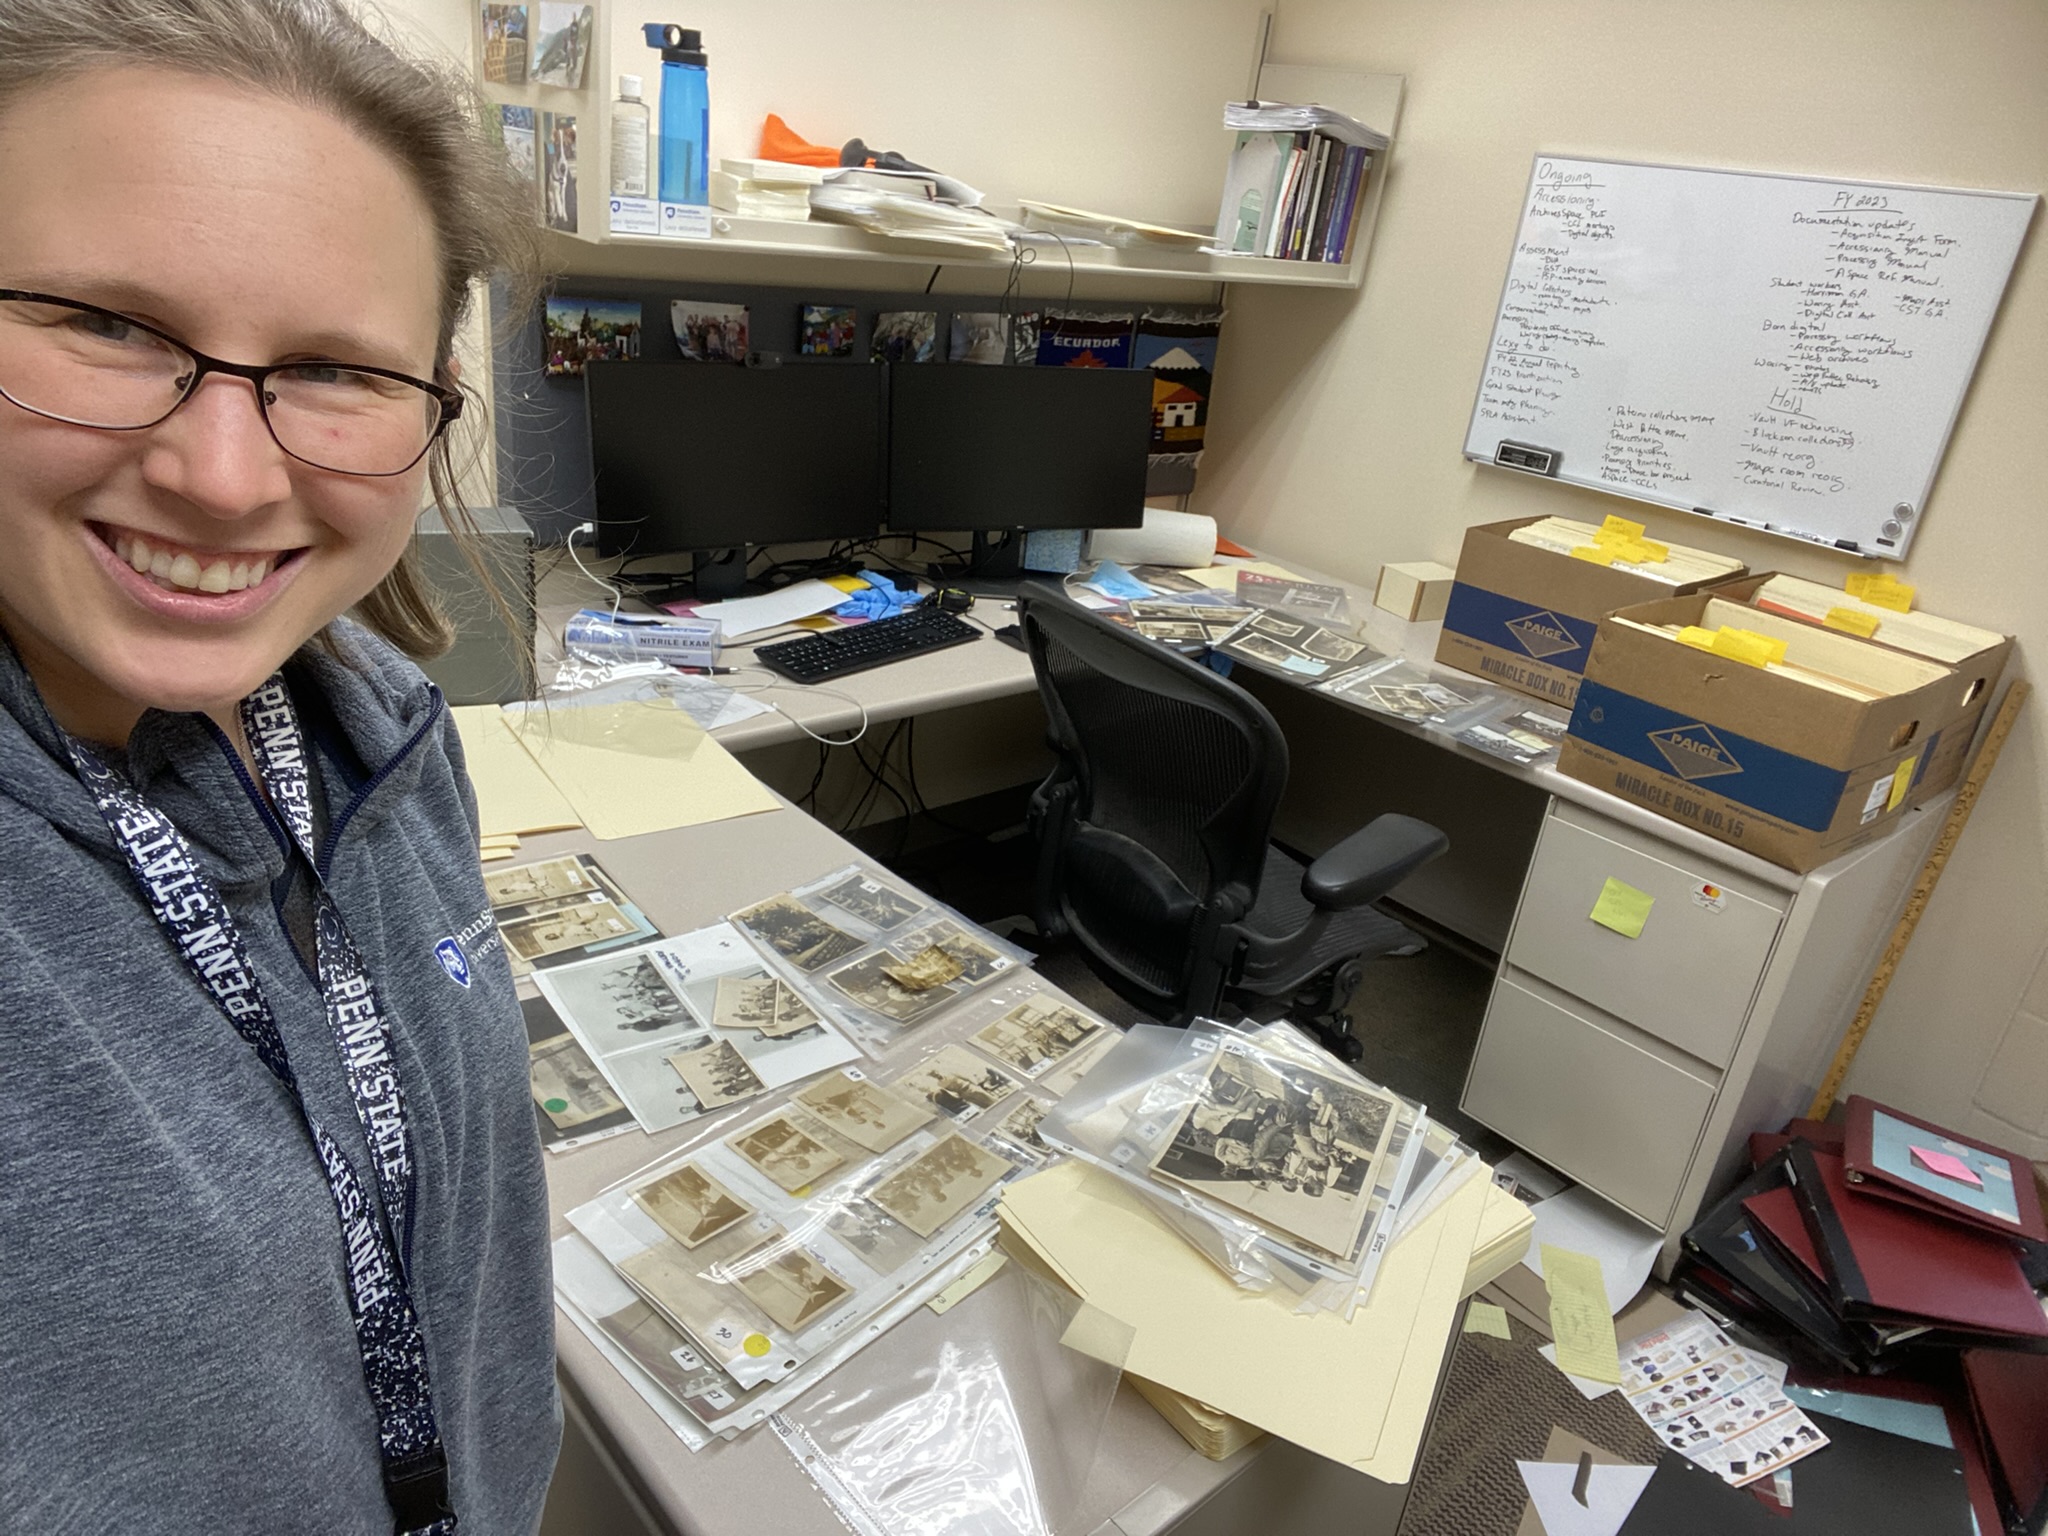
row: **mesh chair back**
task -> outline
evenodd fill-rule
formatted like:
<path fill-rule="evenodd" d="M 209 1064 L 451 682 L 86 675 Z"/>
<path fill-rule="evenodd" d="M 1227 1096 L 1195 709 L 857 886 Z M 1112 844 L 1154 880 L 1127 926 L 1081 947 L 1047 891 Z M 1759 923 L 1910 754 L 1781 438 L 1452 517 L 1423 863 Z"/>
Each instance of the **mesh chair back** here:
<path fill-rule="evenodd" d="M 1142 1002 L 1176 1015 L 1211 1008 L 1230 955 L 1218 949 L 1220 928 L 1244 916 L 1256 899 L 1273 817 L 1289 771 L 1285 741 L 1272 717 L 1256 700 L 1217 674 L 1082 607 L 1050 588 L 1031 584 L 1019 604 L 1020 621 L 1049 720 L 1058 765 L 1039 797 L 1056 808 L 1043 828 L 1040 899 Z"/>

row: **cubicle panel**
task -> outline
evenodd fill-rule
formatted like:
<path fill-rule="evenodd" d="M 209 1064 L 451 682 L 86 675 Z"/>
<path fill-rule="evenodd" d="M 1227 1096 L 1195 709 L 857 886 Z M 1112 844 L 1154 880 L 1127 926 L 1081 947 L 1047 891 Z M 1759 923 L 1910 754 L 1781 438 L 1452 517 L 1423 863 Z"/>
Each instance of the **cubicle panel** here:
<path fill-rule="evenodd" d="M 1545 822 L 1506 958 L 1514 964 L 1718 1068 L 1729 1062 L 1782 921 L 1782 898 L 1775 892 L 1576 808 L 1558 806 Z M 1596 920 L 1610 889 L 1649 909 L 1634 937 Z"/>
<path fill-rule="evenodd" d="M 1541 995 L 1504 975 L 1497 981 L 1461 1108 L 1521 1147 L 1660 1229 L 1670 1215 L 1716 1089 L 1571 1006 L 1571 999 Z"/>

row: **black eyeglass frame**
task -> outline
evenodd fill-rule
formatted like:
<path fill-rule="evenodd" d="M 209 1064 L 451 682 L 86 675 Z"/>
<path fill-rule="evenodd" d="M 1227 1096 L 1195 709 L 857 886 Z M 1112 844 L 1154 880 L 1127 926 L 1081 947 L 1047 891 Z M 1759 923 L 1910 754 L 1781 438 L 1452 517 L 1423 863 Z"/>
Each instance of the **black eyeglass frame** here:
<path fill-rule="evenodd" d="M 196 366 L 175 401 L 154 420 L 129 426 L 112 426 L 61 416 L 24 403 L 0 387 L 0 398 L 43 418 L 104 431 L 144 431 L 159 425 L 190 399 L 207 376 L 217 374 L 244 379 L 251 383 L 263 423 L 279 449 L 294 459 L 324 472 L 383 479 L 411 471 L 462 412 L 465 397 L 450 388 L 394 370 L 332 359 L 317 359 L 270 365 L 237 364 L 203 353 L 175 336 L 118 311 L 66 297 L 10 288 L 0 288 L 0 300 L 47 304 L 115 319 L 155 338 L 191 358 Z M 412 460 L 392 471 L 364 471 L 334 469 L 295 452 L 279 436 L 269 416 L 270 397 L 264 386 L 272 375 L 313 366 L 326 366 L 397 381 L 420 389 L 437 403 L 440 413 L 424 444 Z"/>

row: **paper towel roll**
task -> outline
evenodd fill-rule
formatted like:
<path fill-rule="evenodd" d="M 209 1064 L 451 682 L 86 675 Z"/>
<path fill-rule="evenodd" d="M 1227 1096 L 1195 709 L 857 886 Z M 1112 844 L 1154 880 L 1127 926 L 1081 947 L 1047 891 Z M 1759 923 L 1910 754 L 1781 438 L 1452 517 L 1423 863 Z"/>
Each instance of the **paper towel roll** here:
<path fill-rule="evenodd" d="M 1124 565 L 1153 564 L 1177 568 L 1206 567 L 1211 563 L 1216 548 L 1217 525 L 1209 516 L 1156 508 L 1146 508 L 1142 526 L 1135 529 L 1096 529 L 1089 535 L 1088 550 L 1090 559 L 1114 561 Z"/>

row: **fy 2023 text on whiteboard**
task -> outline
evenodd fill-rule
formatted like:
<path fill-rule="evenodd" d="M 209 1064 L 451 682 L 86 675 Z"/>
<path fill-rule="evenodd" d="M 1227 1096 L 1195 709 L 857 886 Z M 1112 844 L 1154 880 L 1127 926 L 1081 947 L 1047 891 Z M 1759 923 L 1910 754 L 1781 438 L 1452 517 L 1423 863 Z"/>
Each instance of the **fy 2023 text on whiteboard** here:
<path fill-rule="evenodd" d="M 1546 473 L 1577 484 L 1871 556 L 1902 558 L 1918 526 L 1945 446 L 2036 203 L 2034 194 L 1968 191 L 1538 155 L 1534 167 L 1464 449 L 1468 458 Z"/>

